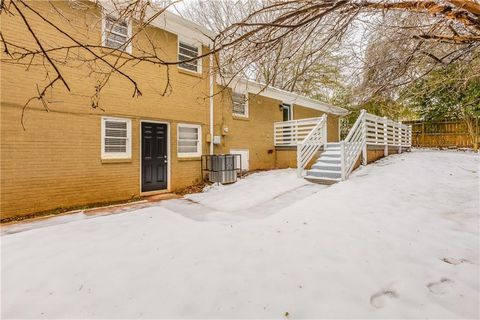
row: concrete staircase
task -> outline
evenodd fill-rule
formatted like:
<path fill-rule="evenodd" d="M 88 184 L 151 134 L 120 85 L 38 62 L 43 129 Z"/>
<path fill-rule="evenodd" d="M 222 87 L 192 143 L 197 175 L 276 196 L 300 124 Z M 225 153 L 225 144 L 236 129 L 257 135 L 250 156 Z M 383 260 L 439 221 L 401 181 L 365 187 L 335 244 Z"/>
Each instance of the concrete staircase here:
<path fill-rule="evenodd" d="M 319 183 L 332 184 L 341 181 L 341 158 L 340 143 L 327 143 L 325 146 L 325 150 L 320 156 L 310 170 L 307 170 L 305 178 Z"/>

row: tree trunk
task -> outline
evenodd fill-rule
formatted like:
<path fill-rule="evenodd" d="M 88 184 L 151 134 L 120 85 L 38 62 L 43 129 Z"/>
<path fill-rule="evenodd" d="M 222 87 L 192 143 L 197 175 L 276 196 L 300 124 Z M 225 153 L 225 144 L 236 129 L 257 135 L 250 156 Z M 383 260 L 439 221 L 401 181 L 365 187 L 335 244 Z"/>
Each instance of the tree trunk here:
<path fill-rule="evenodd" d="M 473 145 L 473 149 L 478 152 L 478 133 L 477 135 L 478 127 L 478 117 L 473 118 L 466 114 L 465 114 L 463 118 L 463 120 L 465 123 L 467 127 L 468 133 L 472 140 Z"/>

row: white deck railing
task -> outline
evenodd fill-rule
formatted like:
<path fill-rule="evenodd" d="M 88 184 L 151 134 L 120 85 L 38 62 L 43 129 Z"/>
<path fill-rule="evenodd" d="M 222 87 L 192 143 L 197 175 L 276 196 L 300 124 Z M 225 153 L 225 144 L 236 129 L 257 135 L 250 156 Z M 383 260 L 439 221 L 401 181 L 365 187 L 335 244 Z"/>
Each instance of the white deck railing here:
<path fill-rule="evenodd" d="M 298 144 L 297 149 L 297 172 L 299 176 L 302 176 L 305 168 L 312 158 L 327 141 L 327 116 L 325 113 L 320 119 L 315 127 L 313 127 L 309 134 Z"/>
<path fill-rule="evenodd" d="M 384 145 L 400 147 L 411 147 L 412 137 L 412 130 L 411 126 L 405 125 L 391 120 L 385 117 L 379 117 L 371 114 L 365 113 L 366 141 L 367 145 Z"/>
<path fill-rule="evenodd" d="M 364 121 L 366 112 L 363 109 L 353 126 L 350 130 L 346 138 L 340 142 L 341 162 L 341 174 L 342 180 L 345 180 L 353 169 L 354 165 L 360 154 L 365 147 L 365 126 L 364 128 L 365 121 Z"/>
<path fill-rule="evenodd" d="M 353 168 L 361 152 L 362 154 L 362 162 L 365 166 L 367 162 L 367 145 L 371 145 L 384 146 L 384 155 L 387 156 L 389 147 L 399 147 L 398 151 L 401 152 L 403 147 L 410 148 L 412 139 L 412 131 L 411 127 L 388 119 L 369 114 L 362 110 L 354 125 L 345 139 L 340 142 L 342 175 L 342 180 L 347 179 Z"/>
<path fill-rule="evenodd" d="M 319 123 L 322 118 L 308 118 L 304 119 L 279 122 L 274 122 L 274 146 L 296 147 L 298 143 L 303 141 L 312 130 Z"/>

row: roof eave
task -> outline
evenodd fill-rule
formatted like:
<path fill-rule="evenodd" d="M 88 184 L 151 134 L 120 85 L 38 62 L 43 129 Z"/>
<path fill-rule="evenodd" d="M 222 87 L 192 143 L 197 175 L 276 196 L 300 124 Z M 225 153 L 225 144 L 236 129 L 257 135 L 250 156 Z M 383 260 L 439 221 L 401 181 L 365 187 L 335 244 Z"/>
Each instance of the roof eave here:
<path fill-rule="evenodd" d="M 320 111 L 341 116 L 348 115 L 349 111 L 343 108 L 334 106 L 330 104 L 316 100 L 294 93 L 286 91 L 250 80 L 244 79 L 227 79 L 228 87 L 235 89 L 246 90 L 250 93 L 272 98 L 281 101 L 285 103 L 301 105 L 301 106 Z"/>

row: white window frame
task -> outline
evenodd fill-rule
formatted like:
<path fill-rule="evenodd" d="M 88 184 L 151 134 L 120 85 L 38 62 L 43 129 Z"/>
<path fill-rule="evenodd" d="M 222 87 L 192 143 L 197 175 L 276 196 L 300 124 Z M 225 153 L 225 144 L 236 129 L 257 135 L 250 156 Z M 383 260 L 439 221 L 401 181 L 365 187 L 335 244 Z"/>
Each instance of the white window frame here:
<path fill-rule="evenodd" d="M 181 123 L 177 124 L 177 155 L 179 158 L 192 157 L 198 157 L 202 156 L 202 129 L 201 125 L 193 124 L 192 124 Z M 181 127 L 188 128 L 194 128 L 198 129 L 198 131 L 197 152 L 180 152 L 179 149 L 180 128 L 183 128 Z"/>
<path fill-rule="evenodd" d="M 128 53 L 132 53 L 132 41 L 129 41 L 131 39 L 132 35 L 132 23 L 131 19 L 127 19 L 127 38 L 128 44 L 123 50 L 119 48 L 112 48 L 107 46 L 107 29 L 106 25 L 107 17 L 111 17 L 115 18 L 115 15 L 109 14 L 103 11 L 102 14 L 102 46 L 110 49 L 115 50 L 123 51 Z"/>
<path fill-rule="evenodd" d="M 131 119 L 126 118 L 106 117 L 102 117 L 101 120 L 101 159 L 131 159 L 132 142 L 131 144 L 132 138 Z M 105 152 L 105 133 L 106 129 L 105 122 L 107 121 L 126 122 L 127 126 L 126 151 L 124 152 Z"/>
<path fill-rule="evenodd" d="M 282 109 L 285 105 L 289 106 L 289 117 L 290 119 L 288 120 L 284 120 L 286 121 L 290 121 L 294 120 L 293 108 L 293 104 L 292 103 L 282 102 Z M 283 117 L 283 108 L 282 110 L 282 119 Z"/>
<path fill-rule="evenodd" d="M 233 90 L 232 93 L 232 114 L 236 117 L 248 118 L 249 116 L 249 99 L 248 92 L 245 92 Z M 234 112 L 233 103 L 234 103 L 233 98 L 233 94 L 241 94 L 245 96 L 245 110 L 244 114 L 241 114 Z"/>
<path fill-rule="evenodd" d="M 193 42 L 179 37 L 177 43 L 177 58 L 179 61 L 180 49 L 180 43 L 197 48 L 197 56 L 201 56 L 201 44 L 195 43 Z M 200 74 L 202 73 L 202 59 L 198 57 L 197 62 L 197 71 L 195 71 L 182 67 L 180 63 L 176 66 L 180 69 L 191 73 Z"/>

